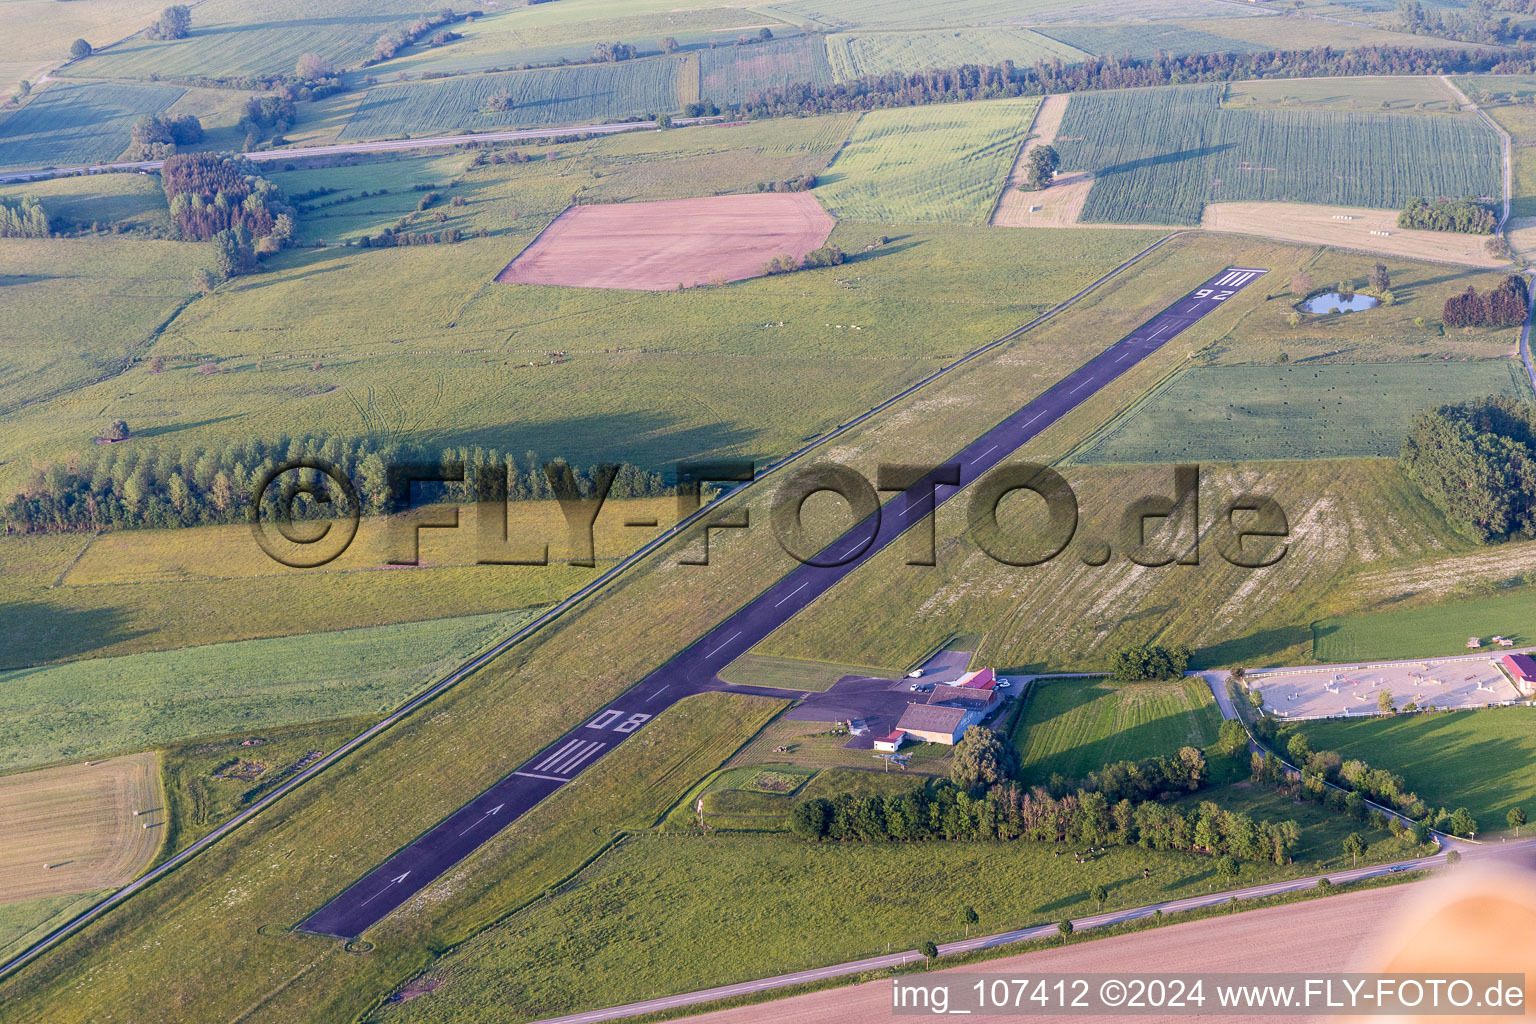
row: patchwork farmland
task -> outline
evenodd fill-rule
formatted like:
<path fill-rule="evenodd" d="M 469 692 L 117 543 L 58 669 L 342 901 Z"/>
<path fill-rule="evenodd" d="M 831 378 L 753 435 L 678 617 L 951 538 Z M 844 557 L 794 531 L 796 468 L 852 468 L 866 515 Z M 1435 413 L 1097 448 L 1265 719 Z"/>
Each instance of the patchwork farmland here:
<path fill-rule="evenodd" d="M 461 130 L 544 124 L 579 123 L 616 119 L 642 114 L 674 111 L 679 105 L 680 76 L 691 69 L 689 57 L 661 57 L 610 64 L 595 64 L 376 86 L 370 89 L 340 135 L 342 140 L 396 137 L 442 130 L 448 125 Z M 499 100 L 508 106 L 503 112 L 487 112 L 487 104 Z"/>
<path fill-rule="evenodd" d="M 891 223 L 945 222 L 959 224 L 984 224 L 1007 178 L 1039 101 L 1031 98 L 871 111 L 862 117 L 849 140 L 820 180 L 816 193 L 838 218 Z"/>
<path fill-rule="evenodd" d="M 1196 224 L 1206 202 L 1230 200 L 1274 200 L 1395 208 L 1412 196 L 1497 196 L 1502 194 L 1499 137 L 1476 116 L 1420 116 L 1300 109 L 1222 109 L 1223 85 L 1201 85 L 1079 94 L 1071 99 L 1055 143 L 1064 167 L 1092 171 L 1095 177 L 1081 216 L 1084 222 Z"/>
<path fill-rule="evenodd" d="M 1412 418 L 1422 409 L 1496 393 L 1523 397 L 1531 393 L 1518 364 L 1504 360 L 1467 362 L 1195 367 L 1177 376 L 1073 456 L 1081 463 L 1265 460 L 1291 458 L 1395 457 Z"/>
<path fill-rule="evenodd" d="M 130 129 L 139 117 L 161 113 L 175 103 L 186 90 L 168 85 L 53 82 L 21 109 L 0 122 L 0 166 L 39 167 L 115 160 L 130 144 Z"/>

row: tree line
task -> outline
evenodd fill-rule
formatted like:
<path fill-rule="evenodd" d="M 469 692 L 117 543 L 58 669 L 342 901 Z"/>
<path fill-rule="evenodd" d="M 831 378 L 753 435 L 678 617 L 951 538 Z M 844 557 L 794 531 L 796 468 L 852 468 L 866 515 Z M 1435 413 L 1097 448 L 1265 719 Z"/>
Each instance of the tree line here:
<path fill-rule="evenodd" d="M 1402 445 L 1400 463 L 1406 475 L 1457 531 L 1484 543 L 1536 536 L 1536 409 L 1511 396 L 1491 396 L 1480 400 L 1449 404 L 1416 416 Z"/>
<path fill-rule="evenodd" d="M 846 259 L 845 253 L 837 246 L 829 244 L 807 252 L 801 260 L 790 254 L 780 255 L 764 263 L 762 269 L 763 274 L 768 276 L 797 272 L 795 271 L 842 265 Z"/>
<path fill-rule="evenodd" d="M 1479 327 L 1506 328 L 1520 326 L 1526 318 L 1529 298 L 1526 281 L 1522 275 L 1509 275 L 1496 287 L 1480 294 L 1470 284 L 1464 292 L 1448 297 L 1443 305 L 1442 320 L 1447 327 Z"/>
<path fill-rule="evenodd" d="M 1405 229 L 1420 229 L 1491 235 L 1497 226 L 1497 216 L 1487 205 L 1468 199 L 1430 199 L 1423 197 L 1411 197 L 1398 217 L 1398 226 Z"/>
<path fill-rule="evenodd" d="M 924 788 L 896 795 L 857 797 L 851 793 L 805 800 L 795 806 L 790 815 L 791 833 L 810 841 L 964 841 L 995 840 L 1141 847 L 1148 850 L 1193 852 L 1257 862 L 1288 863 L 1300 839 L 1301 827 L 1294 821 L 1257 821 L 1240 812 L 1226 811 L 1209 800 L 1187 809 L 1148 798 L 1133 801 L 1085 788 L 1057 797 L 1040 787 L 1029 788 L 1016 783 L 999 784 L 977 796 L 945 780 Z"/>
<path fill-rule="evenodd" d="M 1193 655 L 1192 649 L 1187 645 L 1166 646 L 1155 644 L 1123 646 L 1112 655 L 1112 678 L 1118 682 L 1131 682 L 1147 680 L 1168 680 L 1182 677 Z"/>
<path fill-rule="evenodd" d="M 465 466 L 465 481 L 416 488 L 416 503 L 451 501 L 466 504 L 477 500 L 477 467 L 498 465 L 507 471 L 507 501 L 542 500 L 557 497 L 544 460 L 531 450 L 520 458 L 498 449 L 475 446 L 436 450 L 369 439 L 344 440 L 313 435 L 264 441 L 231 442 L 218 448 L 141 446 L 135 443 L 105 445 L 96 452 L 38 466 L 18 492 L 0 510 L 7 532 L 42 533 L 121 528 L 159 528 L 244 522 L 257 483 L 274 467 L 303 458 L 316 459 L 342 472 L 356 486 L 365 515 L 390 511 L 389 466 L 410 466 L 445 475 L 445 467 Z M 607 495 L 611 498 L 655 497 L 672 493 L 660 474 L 626 463 L 619 467 Z M 569 468 L 580 493 L 591 494 L 599 468 Z M 345 501 L 331 501 L 331 513 L 346 515 Z"/>
<path fill-rule="evenodd" d="M 127 160 L 150 160 L 163 159 L 177 152 L 179 147 L 198 144 L 204 137 L 204 130 L 198 118 L 191 114 L 176 115 L 162 114 L 140 117 L 130 130 L 130 146 L 127 152 Z"/>
<path fill-rule="evenodd" d="M 929 103 L 1164 85 L 1280 78 L 1493 73 L 1536 74 L 1536 54 L 1526 52 L 1438 49 L 1395 46 L 1369 46 L 1346 51 L 1323 46 L 1305 50 L 1280 50 L 1252 53 L 1157 55 L 1149 58 L 1097 57 L 1069 65 L 1058 58 L 1021 67 L 1008 60 L 995 65 L 965 65 L 954 68 L 866 75 L 834 84 L 795 83 L 762 89 L 740 106 L 740 113 L 753 118 L 917 105 Z"/>

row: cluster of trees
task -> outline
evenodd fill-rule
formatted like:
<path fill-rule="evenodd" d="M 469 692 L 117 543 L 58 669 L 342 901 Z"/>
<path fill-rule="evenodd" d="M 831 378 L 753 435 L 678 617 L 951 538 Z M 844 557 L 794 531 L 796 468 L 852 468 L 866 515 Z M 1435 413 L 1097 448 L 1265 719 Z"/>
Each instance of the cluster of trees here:
<path fill-rule="evenodd" d="M 1492 45 L 1503 45 L 1523 40 L 1522 23 L 1516 21 L 1508 14 L 1502 14 L 1497 11 L 1519 11 L 1529 5 L 1523 0 L 1502 0 L 1498 3 L 1491 3 L 1487 0 L 1471 0 L 1463 10 L 1428 8 L 1419 0 L 1399 0 L 1398 13 L 1402 29 L 1411 33 Z"/>
<path fill-rule="evenodd" d="M 48 238 L 53 228 L 42 202 L 35 196 L 26 196 L 18 199 L 0 198 L 0 238 Z"/>
<path fill-rule="evenodd" d="M 244 137 L 244 148 L 248 150 L 255 149 L 261 142 L 264 136 L 280 136 L 291 128 L 297 117 L 296 104 L 291 96 L 278 94 L 250 98 L 244 107 L 238 126 Z"/>
<path fill-rule="evenodd" d="M 1450 404 L 1421 413 L 1412 423 L 1401 450 L 1400 462 L 1407 476 L 1458 531 L 1483 543 L 1536 536 L 1536 410 L 1512 396 L 1491 396 L 1480 400 Z"/>
<path fill-rule="evenodd" d="M 447 227 L 435 232 L 409 232 L 386 227 L 377 235 L 363 237 L 359 244 L 363 247 L 391 247 L 434 244 L 454 244 L 466 237 L 465 233 L 458 228 Z M 488 229 L 480 228 L 476 237 L 489 237 Z"/>
<path fill-rule="evenodd" d="M 1497 216 L 1488 206 L 1469 199 L 1430 199 L 1422 197 L 1414 197 L 1409 199 L 1398 219 L 1398 227 L 1490 235 L 1497 227 Z"/>
<path fill-rule="evenodd" d="M 784 193 L 809 191 L 817 185 L 817 177 L 812 174 L 804 174 L 794 178 L 777 181 L 765 181 L 756 183 L 755 191 L 759 193 Z"/>
<path fill-rule="evenodd" d="M 257 174 L 254 165 L 243 158 L 207 153 L 173 155 L 163 163 L 162 178 L 175 231 L 181 238 L 191 240 L 215 240 L 221 254 L 221 268 L 228 277 L 254 269 L 256 254 L 271 252 L 292 244 L 296 234 L 295 212 L 276 185 Z"/>
<path fill-rule="evenodd" d="M 1048 187 L 1052 182 L 1059 165 L 1059 156 L 1051 145 L 1040 145 L 1030 150 L 1026 158 L 1026 182 L 1030 188 L 1036 190 Z"/>
<path fill-rule="evenodd" d="M 148 38 L 158 40 L 172 40 L 186 38 L 190 32 L 191 22 L 191 14 L 188 6 L 179 4 L 165 8 L 157 20 L 145 31 Z"/>
<path fill-rule="evenodd" d="M 993 66 L 966 65 L 956 68 L 869 75 L 834 84 L 801 83 L 767 88 L 740 107 L 746 116 L 763 117 L 915 105 L 925 103 L 1174 84 L 1262 79 L 1370 75 L 1414 75 L 1491 73 L 1528 74 L 1536 72 L 1536 54 L 1503 51 L 1428 49 L 1379 45 L 1343 51 L 1323 46 L 1307 50 L 1174 56 L 1163 54 L 1147 58 L 1099 57 L 1069 65 L 1057 58 L 1021 68 L 1009 60 Z"/>
<path fill-rule="evenodd" d="M 775 275 L 795 272 L 801 270 L 841 265 L 846 259 L 844 252 L 837 246 L 828 244 L 808 252 L 803 259 L 798 260 L 788 253 L 774 258 L 763 265 L 764 275 Z"/>
<path fill-rule="evenodd" d="M 1112 676 L 1117 682 L 1175 679 L 1183 675 L 1193 654 L 1192 649 L 1186 645 L 1165 646 L 1156 644 L 1128 645 L 1117 650 L 1112 658 Z"/>
<path fill-rule="evenodd" d="M 618 62 L 633 59 L 639 55 L 639 50 L 633 45 L 617 41 L 612 43 L 600 42 L 594 46 L 593 58 L 594 62 Z"/>
<path fill-rule="evenodd" d="M 1480 294 L 1471 285 L 1463 292 L 1447 298 L 1442 309 L 1442 320 L 1447 327 L 1466 327 L 1479 326 L 1502 328 L 1520 326 L 1526 318 L 1529 296 L 1524 276 L 1510 275 L 1495 288 Z"/>
<path fill-rule="evenodd" d="M 140 442 L 111 445 L 69 460 L 40 466 L 2 509 L 7 532 L 35 533 L 146 527 L 159 528 L 243 521 L 256 484 L 272 467 L 304 457 L 319 459 L 343 472 L 356 485 L 366 513 L 375 514 L 389 509 L 387 472 L 390 465 L 449 466 L 460 463 L 466 467 L 466 481 L 418 488 L 418 501 L 475 501 L 476 466 L 504 466 L 508 472 L 508 500 L 536 500 L 556 497 L 545 463 L 532 451 L 519 458 L 499 450 L 477 447 L 434 451 L 366 439 L 352 440 L 309 436 L 261 441 L 231 442 L 220 448 L 147 446 Z M 625 463 L 619 468 L 608 493 L 609 498 L 652 497 L 671 493 L 660 475 Z M 582 494 L 591 494 L 598 468 L 569 470 Z M 117 441 L 129 435 L 126 423 L 111 429 L 103 436 Z M 332 502 L 335 514 L 345 514 L 340 502 Z"/>
<path fill-rule="evenodd" d="M 174 116 L 163 114 L 140 117 L 131 128 L 131 138 L 127 158 L 131 160 L 150 160 L 163 159 L 176 153 L 180 147 L 198 144 L 204 137 L 204 130 L 198 118 L 191 114 Z"/>
<path fill-rule="evenodd" d="M 1014 840 L 1142 847 L 1149 850 L 1197 852 L 1255 862 L 1288 863 L 1301 837 L 1296 821 L 1256 821 L 1245 814 L 1224 810 L 1207 800 L 1188 810 L 1150 800 L 1108 799 L 1104 794 L 1085 789 L 1060 797 L 1013 783 L 998 785 L 978 796 L 948 782 L 941 782 L 931 787 L 891 796 L 858 797 L 846 792 L 831 799 L 815 798 L 796 804 L 790 815 L 791 832 L 808 841 Z"/>
<path fill-rule="evenodd" d="M 710 100 L 702 100 L 698 102 L 685 104 L 682 109 L 682 117 L 694 118 L 719 115 L 721 112 L 719 106 Z"/>
<path fill-rule="evenodd" d="M 372 57 L 364 62 L 365 66 L 388 60 L 407 47 L 430 35 L 430 45 L 441 45 L 461 37 L 444 27 L 476 15 L 480 12 L 470 12 L 464 15 L 456 14 L 453 9 L 444 7 L 435 15 L 423 15 L 405 29 L 381 35 L 375 43 Z"/>

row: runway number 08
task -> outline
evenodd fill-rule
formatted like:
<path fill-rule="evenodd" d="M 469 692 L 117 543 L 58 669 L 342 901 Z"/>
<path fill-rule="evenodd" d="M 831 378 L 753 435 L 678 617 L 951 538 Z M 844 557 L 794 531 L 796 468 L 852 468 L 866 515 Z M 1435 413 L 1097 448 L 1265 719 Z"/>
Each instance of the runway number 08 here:
<path fill-rule="evenodd" d="M 627 733 L 633 732 L 653 716 L 642 713 L 634 713 L 622 722 L 616 725 L 612 724 L 625 714 L 623 710 L 611 709 L 601 713 L 585 726 L 589 729 L 607 729 L 611 727 L 612 731 Z"/>

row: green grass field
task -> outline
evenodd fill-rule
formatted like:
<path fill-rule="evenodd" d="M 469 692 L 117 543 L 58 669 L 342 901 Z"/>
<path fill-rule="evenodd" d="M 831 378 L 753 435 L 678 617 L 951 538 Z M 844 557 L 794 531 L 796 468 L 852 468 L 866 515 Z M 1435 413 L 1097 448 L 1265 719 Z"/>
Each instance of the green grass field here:
<path fill-rule="evenodd" d="M 121 373 L 126 362 L 144 351 L 160 328 L 192 297 L 196 272 L 214 262 L 208 247 L 193 244 L 116 238 L 72 240 L 0 239 L 0 410 L 2 416 L 27 403 L 79 389 Z M 151 197 L 140 189 L 128 200 L 115 185 L 99 200 L 82 191 L 69 199 L 54 199 L 64 190 L 25 186 L 3 194 L 39 194 L 46 208 L 72 208 L 86 212 L 117 212 L 143 216 Z M 13 449 L 0 459 L 15 460 L 22 454 Z M 30 459 L 4 468 L 23 471 Z M 78 437 L 87 444 L 98 430 Z"/>
<path fill-rule="evenodd" d="M 1305 109 L 1221 109 L 1222 84 L 1079 94 L 1072 97 L 1056 140 L 1063 168 L 1092 171 L 1096 177 L 1079 219 L 1085 222 L 1195 224 L 1206 201 L 1273 200 L 1393 208 L 1415 195 L 1500 196 L 1499 138 L 1475 116 L 1417 117 Z"/>
<path fill-rule="evenodd" d="M 373 86 L 339 137 L 344 140 L 383 138 L 528 125 L 594 122 L 650 113 L 676 112 L 681 103 L 681 79 L 690 68 L 689 57 L 657 57 L 612 64 L 596 64 Z M 482 106 L 501 93 L 510 97 L 513 108 L 501 113 L 482 113 Z"/>
<path fill-rule="evenodd" d="M 1010 59 L 1020 66 L 1032 65 L 1036 60 L 1060 59 L 1069 63 L 1083 59 L 1089 54 L 1075 45 L 1023 28 L 999 27 L 986 29 L 963 28 L 954 30 L 902 33 L 838 33 L 825 36 L 826 52 L 833 78 L 838 81 L 893 72 L 909 73 L 930 68 L 954 68 L 965 64 L 994 65 Z"/>
<path fill-rule="evenodd" d="M 166 198 L 158 177 L 138 174 L 114 174 L 55 178 L 31 182 L 0 185 L 0 197 L 11 199 L 34 196 L 41 200 L 56 232 L 77 225 L 88 228 L 95 223 L 125 230 L 169 230 L 170 222 Z"/>
<path fill-rule="evenodd" d="M 1411 420 L 1423 409 L 1493 394 L 1527 397 L 1531 389 L 1518 362 L 1490 361 L 1469 362 L 1231 366 L 1193 368 L 1177 376 L 1072 456 L 1076 462 L 1089 463 L 1262 460 L 1291 458 L 1396 457 Z"/>
<path fill-rule="evenodd" d="M 9 700 L 0 721 L 1 770 L 148 747 L 187 738 L 385 712 L 485 646 L 513 632 L 529 613 L 514 612 L 273 639 L 242 641 L 0 673 Z"/>
<path fill-rule="evenodd" d="M 84 2 L 60 3 L 55 0 L 10 0 L 2 6 L 7 40 L 5 50 L 0 56 L 0 89 L 8 94 L 23 79 L 35 82 L 52 67 L 67 59 L 71 42 L 82 37 L 98 47 L 120 39 L 148 25 L 165 6 L 160 0 L 116 0 L 106 3 Z"/>
<path fill-rule="evenodd" d="M 1536 587 L 1516 586 L 1495 596 L 1465 596 L 1453 601 L 1396 610 L 1323 618 L 1312 623 L 1313 657 L 1322 663 L 1400 659 L 1466 653 L 1465 644 L 1469 636 L 1489 637 L 1496 634 L 1514 637 L 1521 644 L 1536 643 Z"/>
<path fill-rule="evenodd" d="M 1529 814 L 1536 805 L 1536 776 L 1528 769 L 1536 752 L 1536 708 L 1516 707 L 1364 719 L 1303 722 L 1301 729 L 1316 750 L 1336 750 L 1347 759 L 1355 757 L 1403 776 L 1409 790 L 1434 807 L 1467 807 L 1478 821 L 1480 837 L 1507 831 L 1506 815 L 1511 807 L 1520 806 Z"/>
<path fill-rule="evenodd" d="M 849 141 L 820 180 L 815 193 L 839 218 L 900 224 L 930 222 L 984 224 L 1006 180 L 1039 101 L 1031 98 L 872 111 L 862 116 Z"/>
<path fill-rule="evenodd" d="M 0 962 L 20 953 L 27 946 L 107 894 L 105 890 L 99 893 L 65 895 L 21 902 L 0 904 Z"/>
<path fill-rule="evenodd" d="M 129 146 L 131 126 L 140 116 L 158 114 L 174 104 L 183 94 L 183 89 L 164 85 L 53 82 L 11 116 L 0 121 L 0 166 L 36 168 L 115 160 Z"/>
<path fill-rule="evenodd" d="M 1070 780 L 1080 779 L 1108 763 L 1176 753 L 1181 746 L 1204 747 L 1214 742 L 1220 717 L 1209 689 L 1200 679 L 1128 684 L 1115 684 L 1102 679 L 1070 679 L 1031 684 L 1024 713 L 1015 726 L 1013 739 L 1022 754 L 1021 778 L 1032 784 L 1042 784 L 1054 773 Z"/>
<path fill-rule="evenodd" d="M 819 38 L 804 35 L 745 46 L 723 46 L 699 51 L 699 97 L 723 105 L 739 105 L 766 89 L 798 83 L 826 83 L 831 79 L 826 50 Z"/>

